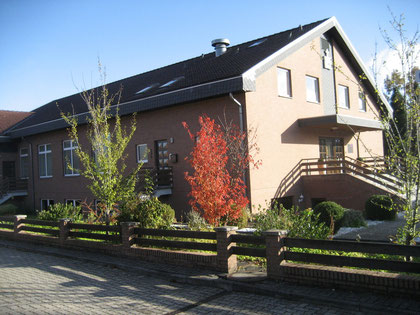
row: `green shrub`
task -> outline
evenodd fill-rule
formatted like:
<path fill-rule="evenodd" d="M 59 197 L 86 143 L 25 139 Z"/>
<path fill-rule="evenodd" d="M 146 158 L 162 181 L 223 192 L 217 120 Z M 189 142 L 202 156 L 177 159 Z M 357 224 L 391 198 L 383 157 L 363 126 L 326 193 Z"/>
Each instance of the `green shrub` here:
<path fill-rule="evenodd" d="M 374 220 L 395 220 L 396 214 L 395 209 L 392 209 L 393 202 L 390 196 L 384 195 L 373 195 L 366 201 L 365 208 L 365 214 L 367 219 Z"/>
<path fill-rule="evenodd" d="M 37 218 L 41 220 L 54 221 L 61 219 L 67 218 L 73 220 L 71 221 L 78 222 L 83 221 L 83 215 L 80 206 L 73 207 L 73 205 L 60 203 L 55 203 L 57 204 L 52 205 L 46 210 L 44 210 L 38 213 Z"/>
<path fill-rule="evenodd" d="M 202 230 L 207 228 L 207 224 L 205 220 L 197 211 L 191 210 L 186 214 L 186 218 L 188 226 L 191 230 Z"/>
<path fill-rule="evenodd" d="M 363 217 L 363 215 L 361 211 L 350 209 L 346 209 L 342 218 L 339 225 L 343 227 L 359 227 L 366 226 L 366 223 Z"/>
<path fill-rule="evenodd" d="M 171 206 L 160 201 L 155 197 L 149 197 L 145 198 L 138 195 L 137 202 L 131 201 L 121 206 L 121 212 L 117 218 L 117 222 L 139 222 L 139 226 L 143 228 L 156 228 L 167 229 L 174 222 L 175 212 Z"/>
<path fill-rule="evenodd" d="M 325 239 L 329 234 L 329 230 L 326 225 L 318 220 L 318 215 L 314 214 L 312 209 L 301 210 L 297 208 L 285 209 L 281 204 L 280 206 L 274 205 L 256 215 L 254 219 L 254 226 L 259 234 L 267 230 L 272 229 L 289 230 L 288 236 L 295 237 L 313 239 Z"/>
<path fill-rule="evenodd" d="M 16 205 L 9 203 L 1 205 L 0 206 L 0 215 L 15 215 L 19 209 Z"/>
<path fill-rule="evenodd" d="M 315 213 L 319 215 L 319 220 L 329 227 L 331 226 L 331 218 L 333 219 L 334 227 L 334 232 L 338 231 L 340 227 L 340 221 L 344 214 L 344 208 L 338 204 L 334 202 L 330 201 L 324 201 L 315 206 L 314 211 Z"/>

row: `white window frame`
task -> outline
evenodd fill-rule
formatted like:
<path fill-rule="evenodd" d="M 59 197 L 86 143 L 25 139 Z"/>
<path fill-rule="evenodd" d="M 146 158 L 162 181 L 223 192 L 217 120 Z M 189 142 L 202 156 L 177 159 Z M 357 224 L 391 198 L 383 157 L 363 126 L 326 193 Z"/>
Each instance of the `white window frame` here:
<path fill-rule="evenodd" d="M 148 145 L 146 144 L 140 144 L 136 146 L 137 162 L 138 163 L 148 163 Z M 145 147 L 146 151 L 146 154 L 144 159 L 141 159 L 140 153 L 139 149 L 143 147 Z"/>
<path fill-rule="evenodd" d="M 366 94 L 362 92 L 359 92 L 359 111 L 362 112 L 366 112 L 367 110 L 367 103 Z"/>
<path fill-rule="evenodd" d="M 277 84 L 278 96 L 291 98 L 292 96 L 291 74 L 291 70 L 279 67 L 277 69 Z M 285 80 L 282 79 L 285 78 Z"/>
<path fill-rule="evenodd" d="M 349 87 L 344 85 L 339 84 L 338 86 L 339 94 L 338 92 L 339 98 L 339 102 L 338 106 L 341 108 L 346 109 L 350 109 L 350 102 Z"/>
<path fill-rule="evenodd" d="M 71 203 L 73 207 L 77 207 L 78 206 L 77 204 L 78 202 L 80 206 L 81 202 L 81 200 L 79 199 L 65 199 L 65 202 L 66 204 L 70 204 Z"/>
<path fill-rule="evenodd" d="M 63 163 L 64 171 L 64 176 L 68 177 L 75 176 L 79 176 L 80 174 L 77 169 L 74 168 L 75 150 L 78 146 L 76 141 L 72 140 L 64 140 L 63 143 L 63 157 L 64 165 Z M 71 167 L 67 170 L 71 173 L 66 173 L 67 167 L 67 162 L 64 157 L 65 155 L 65 151 L 70 151 L 70 161 L 68 161 Z M 70 141 L 70 146 L 66 148 L 64 143 L 69 143 Z"/>
<path fill-rule="evenodd" d="M 42 175 L 40 174 L 39 161 L 38 162 L 39 177 L 42 178 L 51 178 L 52 176 L 52 165 L 51 166 L 51 174 L 48 174 L 48 155 L 50 155 L 51 157 L 51 165 L 52 163 L 52 154 L 51 144 L 40 144 L 42 145 L 38 145 L 38 160 L 40 156 L 43 155 L 45 156 L 45 174 L 47 175 Z M 50 146 L 50 148 L 48 151 L 47 146 Z"/>
<path fill-rule="evenodd" d="M 306 99 L 308 102 L 320 104 L 320 95 L 319 82 L 319 78 L 313 76 L 307 75 L 306 76 L 306 81 L 305 79 L 306 85 Z M 310 82 L 315 84 L 314 89 L 315 95 L 310 95 L 313 93 L 309 93 L 308 84 Z M 314 97 L 314 98 L 311 97 L 315 96 Z"/>
<path fill-rule="evenodd" d="M 40 208 L 41 212 L 43 210 L 48 210 L 49 207 L 54 204 L 54 200 L 52 199 L 41 199 L 40 204 Z M 46 209 L 43 209 L 43 201 L 46 201 L 46 205 L 47 205 Z"/>
<path fill-rule="evenodd" d="M 20 152 L 19 150 L 20 156 L 20 178 L 23 179 L 28 179 L 29 177 L 29 147 L 25 148 L 20 148 Z M 24 158 L 28 158 L 26 159 L 27 163 L 27 173 L 25 177 L 23 173 L 23 164 L 24 164 L 22 160 Z M 27 153 L 22 153 L 22 150 L 27 150 Z"/>

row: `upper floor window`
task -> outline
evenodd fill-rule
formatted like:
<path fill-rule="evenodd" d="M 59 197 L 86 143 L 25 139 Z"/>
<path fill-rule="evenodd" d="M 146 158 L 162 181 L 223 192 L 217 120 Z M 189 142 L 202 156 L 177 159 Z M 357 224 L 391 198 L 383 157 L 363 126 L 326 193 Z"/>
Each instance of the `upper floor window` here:
<path fill-rule="evenodd" d="M 308 102 L 313 102 L 318 103 L 320 102 L 319 89 L 319 82 L 318 78 L 306 75 L 306 94 L 307 98 L 306 98 Z"/>
<path fill-rule="evenodd" d="M 63 142 L 63 146 L 64 168 L 64 175 L 67 176 L 79 175 L 79 160 L 77 156 L 75 151 L 78 147 L 77 142 L 73 140 L 66 140 L 64 141 Z"/>
<path fill-rule="evenodd" d="M 52 177 L 52 155 L 51 144 L 44 144 L 38 146 L 38 150 L 39 170 L 39 175 L 41 178 Z"/>
<path fill-rule="evenodd" d="M 21 148 L 20 151 L 20 176 L 22 179 L 30 177 L 29 176 L 29 149 L 27 148 Z"/>
<path fill-rule="evenodd" d="M 346 86 L 340 85 L 338 86 L 339 92 L 339 107 L 348 109 L 350 108 L 349 93 L 349 88 Z"/>
<path fill-rule="evenodd" d="M 366 96 L 363 92 L 359 92 L 359 111 L 366 112 Z"/>
<path fill-rule="evenodd" d="M 286 97 L 290 97 L 292 96 L 291 87 L 291 75 L 290 70 L 281 68 L 277 68 L 278 84 L 278 95 L 281 96 Z"/>
<path fill-rule="evenodd" d="M 147 163 L 148 161 L 148 149 L 147 144 L 139 144 L 141 145 L 137 145 L 137 163 Z"/>

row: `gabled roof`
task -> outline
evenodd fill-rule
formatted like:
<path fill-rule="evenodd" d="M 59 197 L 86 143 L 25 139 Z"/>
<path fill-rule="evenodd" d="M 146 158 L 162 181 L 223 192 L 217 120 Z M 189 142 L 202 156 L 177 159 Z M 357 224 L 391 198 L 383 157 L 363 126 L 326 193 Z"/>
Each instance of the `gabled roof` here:
<path fill-rule="evenodd" d="M 4 132 L 6 130 L 15 125 L 33 113 L 30 112 L 14 111 L 3 110 L 0 110 L 0 134 Z"/>
<path fill-rule="evenodd" d="M 330 30 L 337 28 L 338 36 L 342 38 L 344 44 L 350 46 L 350 53 L 355 54 L 354 60 L 356 65 L 361 65 L 359 69 L 365 69 L 362 63 L 335 18 L 330 18 L 234 46 L 228 47 L 227 52 L 217 58 L 213 52 L 194 58 L 107 84 L 110 94 L 116 93 L 122 87 L 122 93 L 119 106 L 119 114 L 121 115 L 167 107 L 178 104 L 240 91 L 248 91 L 255 90 L 255 78 L 283 58 L 317 37 Z M 76 114 L 80 123 L 84 123 L 87 115 L 87 108 L 80 95 L 77 94 L 56 100 L 34 110 L 34 114 L 18 125 L 8 131 L 11 137 L 16 137 L 39 133 L 67 127 L 59 112 Z"/>

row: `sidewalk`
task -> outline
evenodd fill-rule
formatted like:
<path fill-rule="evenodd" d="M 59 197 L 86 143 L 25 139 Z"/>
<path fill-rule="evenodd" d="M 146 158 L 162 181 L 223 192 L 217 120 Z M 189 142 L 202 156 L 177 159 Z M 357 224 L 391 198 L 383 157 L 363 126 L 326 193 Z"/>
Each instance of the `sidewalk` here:
<path fill-rule="evenodd" d="M 275 297 L 280 297 L 325 305 L 331 305 L 345 308 L 354 311 L 373 313 L 385 313 L 398 312 L 398 314 L 414 314 L 420 311 L 420 301 L 374 294 L 367 292 L 355 292 L 297 285 L 265 279 L 265 274 L 259 270 L 243 268 L 237 273 L 229 276 L 212 271 L 200 269 L 188 268 L 160 263 L 153 263 L 142 261 L 138 259 L 116 257 L 90 252 L 57 248 L 32 243 L 18 242 L 0 239 L 0 246 L 76 260 L 116 268 L 127 271 L 140 273 L 146 276 L 159 278 L 177 283 L 182 283 L 219 288 L 227 291 L 242 292 Z"/>

